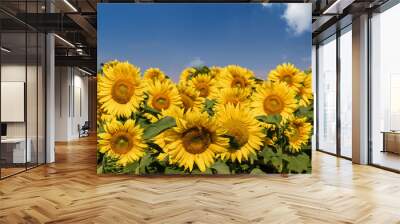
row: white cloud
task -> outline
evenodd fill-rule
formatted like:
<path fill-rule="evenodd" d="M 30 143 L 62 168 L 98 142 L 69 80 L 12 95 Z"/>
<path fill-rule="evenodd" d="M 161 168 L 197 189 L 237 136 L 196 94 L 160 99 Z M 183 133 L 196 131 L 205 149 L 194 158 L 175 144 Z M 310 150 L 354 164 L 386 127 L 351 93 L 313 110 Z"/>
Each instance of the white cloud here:
<path fill-rule="evenodd" d="M 287 3 L 286 6 L 284 13 L 282 17 L 286 22 L 288 25 L 288 31 L 294 33 L 294 35 L 299 35 L 307 31 L 310 31 L 311 29 L 312 14 L 311 11 L 311 4 L 305 3 Z"/>
<path fill-rule="evenodd" d="M 273 6 L 273 3 L 261 3 L 264 9 L 265 8 L 269 8 Z"/>
<path fill-rule="evenodd" d="M 198 57 L 194 58 L 189 64 L 190 67 L 200 67 L 204 65 L 205 64 L 203 60 L 202 60 Z"/>

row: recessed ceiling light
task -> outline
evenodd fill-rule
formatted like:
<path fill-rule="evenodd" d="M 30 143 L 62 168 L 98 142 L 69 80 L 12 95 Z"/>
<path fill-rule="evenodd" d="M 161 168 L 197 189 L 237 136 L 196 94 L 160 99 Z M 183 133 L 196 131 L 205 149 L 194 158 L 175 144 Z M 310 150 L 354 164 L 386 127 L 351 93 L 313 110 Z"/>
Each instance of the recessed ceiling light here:
<path fill-rule="evenodd" d="M 79 70 L 84 73 L 88 75 L 93 75 L 91 73 L 85 70 L 78 67 L 78 71 Z"/>
<path fill-rule="evenodd" d="M 75 48 L 75 45 L 68 41 L 62 37 L 56 34 L 53 35 L 58 38 L 58 39 L 62 41 L 66 44 L 73 48 Z"/>
<path fill-rule="evenodd" d="M 3 51 L 7 53 L 10 53 L 12 51 L 4 47 L 1 47 L 1 49 L 0 47 L 1 51 Z"/>
<path fill-rule="evenodd" d="M 78 12 L 78 11 L 68 0 L 64 0 L 64 3 L 68 5 L 74 12 Z"/>

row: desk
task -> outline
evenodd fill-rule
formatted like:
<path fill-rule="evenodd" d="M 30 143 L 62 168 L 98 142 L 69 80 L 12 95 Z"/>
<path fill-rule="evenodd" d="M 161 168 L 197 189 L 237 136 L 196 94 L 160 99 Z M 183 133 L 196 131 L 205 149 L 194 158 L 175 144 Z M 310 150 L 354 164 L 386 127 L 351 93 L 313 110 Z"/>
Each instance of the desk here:
<path fill-rule="evenodd" d="M 25 138 L 4 138 L 6 139 L 1 139 L 2 151 L 3 152 L 9 151 L 12 152 L 12 161 L 8 162 L 15 163 L 22 163 L 31 162 L 31 156 L 32 158 L 31 151 L 31 146 L 32 142 L 30 138 L 27 138 L 27 142 L 26 153 L 25 150 Z M 10 150 L 10 146 L 12 147 Z"/>
<path fill-rule="evenodd" d="M 400 132 L 396 131 L 397 132 L 391 131 L 385 131 L 387 132 L 382 132 L 383 134 L 383 152 L 390 152 L 398 154 L 400 154 Z"/>

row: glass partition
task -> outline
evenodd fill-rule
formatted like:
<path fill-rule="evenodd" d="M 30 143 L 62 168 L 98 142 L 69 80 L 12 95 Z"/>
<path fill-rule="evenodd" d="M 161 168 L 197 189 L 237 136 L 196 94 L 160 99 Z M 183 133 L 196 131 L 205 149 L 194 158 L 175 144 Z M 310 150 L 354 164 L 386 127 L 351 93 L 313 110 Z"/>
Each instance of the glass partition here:
<path fill-rule="evenodd" d="M 340 155 L 349 158 L 353 157 L 352 156 L 352 37 L 351 26 L 349 26 L 341 31 L 340 42 L 340 102 Z"/>
<path fill-rule="evenodd" d="M 371 87 L 370 112 L 371 128 L 370 132 L 372 144 L 371 155 L 371 162 L 376 165 L 400 171 L 400 102 L 399 98 L 400 94 L 400 68 L 399 63 L 400 41 L 400 33 L 398 27 L 398 21 L 400 21 L 400 3 L 387 10 L 382 13 L 374 15 L 371 20 L 371 53 L 371 64 L 372 68 L 371 75 Z"/>
<path fill-rule="evenodd" d="M 0 11 L 0 45 L 1 49 L 0 66 L 0 91 L 1 95 L 0 100 L 1 141 L 0 148 L 0 177 L 1 179 L 37 166 L 41 164 L 45 163 L 45 57 L 46 59 L 45 46 L 46 42 L 44 34 L 34 28 L 15 18 L 10 14 L 6 14 Z M 6 6 L 9 9 L 15 9 L 17 13 L 36 13 L 42 10 L 43 1 L 11 1 L 5 2 L 1 1 L 0 7 Z"/>
<path fill-rule="evenodd" d="M 27 50 L 28 54 L 27 61 L 27 89 L 26 100 L 27 108 L 26 106 L 27 120 L 27 150 L 30 151 L 30 160 L 27 164 L 28 169 L 29 168 L 37 165 L 38 154 L 37 150 L 38 146 L 37 142 L 37 120 L 37 102 L 37 91 L 38 91 L 37 87 L 38 65 L 37 67 L 38 59 L 38 47 L 37 49 L 38 41 L 38 36 L 36 32 L 27 32 Z"/>
<path fill-rule="evenodd" d="M 318 107 L 318 130 L 317 143 L 318 141 L 317 149 L 320 150 L 336 154 L 336 109 L 336 75 L 337 77 L 336 68 L 336 36 L 334 35 L 319 45 L 318 52 L 318 101 L 317 105 Z"/>
<path fill-rule="evenodd" d="M 27 68 L 26 63 L 27 59 L 26 36 L 25 32 L 4 33 L 4 31 L 1 36 L 2 55 L 1 58 L 1 104 L 0 108 L 1 116 L 1 127 L 2 131 L 1 142 L 1 159 L 2 163 L 1 170 L 2 178 L 25 170 L 27 162 L 31 162 L 31 151 L 27 150 L 26 133 L 26 115 L 25 111 L 26 87 L 26 82 Z"/>

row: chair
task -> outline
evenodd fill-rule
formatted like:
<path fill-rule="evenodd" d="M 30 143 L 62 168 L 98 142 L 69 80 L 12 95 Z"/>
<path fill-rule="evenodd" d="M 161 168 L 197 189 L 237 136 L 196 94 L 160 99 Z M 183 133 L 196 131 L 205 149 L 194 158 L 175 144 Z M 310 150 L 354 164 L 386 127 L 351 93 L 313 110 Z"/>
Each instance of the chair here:
<path fill-rule="evenodd" d="M 87 137 L 89 134 L 90 125 L 89 121 L 85 121 L 85 122 L 80 128 L 80 125 L 78 124 L 79 138 L 83 137 Z"/>

